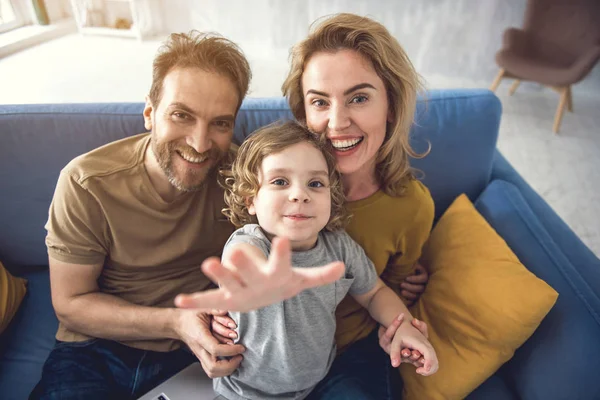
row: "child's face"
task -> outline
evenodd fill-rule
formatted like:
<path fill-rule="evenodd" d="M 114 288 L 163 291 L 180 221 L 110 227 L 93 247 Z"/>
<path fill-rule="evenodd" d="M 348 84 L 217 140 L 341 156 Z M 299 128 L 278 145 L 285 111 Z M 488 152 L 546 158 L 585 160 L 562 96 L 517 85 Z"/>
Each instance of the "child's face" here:
<path fill-rule="evenodd" d="M 259 224 L 271 239 L 275 236 L 287 237 L 290 241 L 293 250 L 306 250 L 312 248 L 316 243 L 318 234 L 328 223 L 331 210 L 331 195 L 329 185 L 329 175 L 326 162 L 321 152 L 312 145 L 306 142 L 302 142 L 291 146 L 278 153 L 270 155 L 264 158 L 259 174 L 260 189 L 249 207 L 250 214 L 257 216 Z"/>

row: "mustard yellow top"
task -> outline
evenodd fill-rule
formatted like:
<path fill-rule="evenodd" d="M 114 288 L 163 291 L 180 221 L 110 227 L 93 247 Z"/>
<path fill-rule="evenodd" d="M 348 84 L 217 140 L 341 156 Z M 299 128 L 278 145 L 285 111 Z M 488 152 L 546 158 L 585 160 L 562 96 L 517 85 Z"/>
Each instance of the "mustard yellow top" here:
<path fill-rule="evenodd" d="M 353 216 L 346 230 L 355 241 L 362 246 L 366 254 L 372 261 L 379 275 L 386 284 L 399 293 L 399 285 L 406 277 L 414 273 L 416 263 L 421 255 L 422 248 L 431 231 L 434 215 L 434 203 L 429 191 L 420 181 L 412 179 L 407 182 L 403 195 L 399 197 L 392 197 L 380 191 L 364 199 L 345 204 Z M 336 341 L 339 353 L 344 351 L 347 346 L 369 335 L 377 326 L 377 322 L 371 318 L 367 310 L 362 307 L 348 295 L 340 304 L 336 311 L 337 324 Z"/>

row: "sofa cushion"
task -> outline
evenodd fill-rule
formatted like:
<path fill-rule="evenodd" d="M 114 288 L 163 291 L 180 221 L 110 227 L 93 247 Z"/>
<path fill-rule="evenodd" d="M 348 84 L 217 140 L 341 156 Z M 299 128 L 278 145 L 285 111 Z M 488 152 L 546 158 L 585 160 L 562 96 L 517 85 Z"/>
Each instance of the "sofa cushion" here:
<path fill-rule="evenodd" d="M 0 261 L 0 336 L 6 328 L 16 313 L 26 293 L 26 280 L 18 277 L 15 277 L 6 270 Z"/>
<path fill-rule="evenodd" d="M 515 351 L 534 331 L 556 301 L 557 293 L 549 286 L 526 269 L 503 241 L 478 212 L 464 193 L 454 201 L 434 228 L 423 250 L 422 262 L 431 274 L 427 289 L 411 310 L 412 314 L 426 322 L 430 328 L 430 340 L 438 356 L 440 368 L 436 374 L 428 377 L 417 375 L 411 365 L 402 365 L 401 369 L 406 399 L 462 399 L 495 373 L 500 366 L 512 357 Z"/>
<path fill-rule="evenodd" d="M 26 399 L 28 395 L 40 378 L 43 364 L 54 344 L 54 338 L 58 325 L 51 302 L 48 270 L 33 272 L 24 276 L 28 281 L 28 290 L 19 310 L 8 328 L 3 334 L 0 349 L 0 397 L 4 400 L 19 400 Z"/>
<path fill-rule="evenodd" d="M 528 269 L 555 289 L 559 294 L 558 301 L 528 341 L 516 351 L 514 357 L 502 368 L 501 373 L 507 383 L 523 400 L 534 399 L 600 399 L 600 383 L 598 376 L 600 365 L 600 328 L 587 294 L 588 286 L 581 284 L 581 276 L 555 244 L 553 240 L 529 207 L 518 189 L 514 185 L 497 179 L 489 185 L 476 202 L 477 209 L 503 238 Z"/>
<path fill-rule="evenodd" d="M 44 225 L 48 217 L 48 211 L 60 170 L 74 157 L 107 143 L 143 131 L 142 104 L 110 104 L 65 104 L 43 105 L 7 105 L 0 108 L 0 171 L 18 171 L 18 173 L 0 173 L 0 186 L 3 192 L 0 214 L 0 257 L 15 275 L 26 266 L 48 265 L 48 258 L 44 242 L 45 234 Z"/>

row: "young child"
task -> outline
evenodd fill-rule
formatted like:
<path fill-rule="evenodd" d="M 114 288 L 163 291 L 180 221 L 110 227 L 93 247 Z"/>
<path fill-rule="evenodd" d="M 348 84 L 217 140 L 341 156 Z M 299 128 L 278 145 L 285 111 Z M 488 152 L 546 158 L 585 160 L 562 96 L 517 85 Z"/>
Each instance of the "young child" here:
<path fill-rule="evenodd" d="M 344 197 L 339 175 L 335 168 L 335 160 L 323 143 L 305 128 L 294 121 L 261 128 L 243 143 L 230 170 L 222 171 L 228 208 L 223 211 L 235 226 L 241 226 L 228 240 L 223 251 L 222 265 L 232 265 L 229 257 L 234 249 L 242 248 L 253 257 L 267 261 L 275 237 L 286 237 L 291 245 L 293 266 L 309 268 L 337 261 L 345 262 L 345 276 L 332 284 L 305 290 L 294 297 L 248 313 L 230 312 L 237 325 L 238 340 L 246 349 L 241 366 L 229 376 L 215 379 L 214 390 L 226 399 L 303 399 L 327 373 L 336 354 L 334 335 L 336 326 L 335 309 L 347 293 L 368 310 L 372 317 L 386 328 L 403 312 L 406 317 L 395 333 L 391 346 L 392 352 L 399 354 L 401 346 L 419 351 L 424 357 L 424 366 L 418 370 L 425 376 L 437 372 L 438 364 L 435 352 L 428 340 L 410 322 L 410 314 L 401 300 L 377 275 L 374 267 L 361 248 L 342 229 L 347 219 L 343 210 Z"/>

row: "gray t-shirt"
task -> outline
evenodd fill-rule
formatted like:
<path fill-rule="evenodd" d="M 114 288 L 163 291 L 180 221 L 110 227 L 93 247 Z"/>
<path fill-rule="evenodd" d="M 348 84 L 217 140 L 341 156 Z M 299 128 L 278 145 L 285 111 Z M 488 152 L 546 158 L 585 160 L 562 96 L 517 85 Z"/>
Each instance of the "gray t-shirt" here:
<path fill-rule="evenodd" d="M 343 231 L 319 233 L 316 246 L 308 251 L 292 252 L 292 266 L 308 268 L 325 265 L 334 261 L 343 261 L 346 266 L 345 276 L 332 284 L 303 291 L 293 298 L 248 313 L 230 312 L 231 316 L 237 323 L 238 342 L 246 347 L 240 367 L 228 376 L 214 380 L 214 391 L 231 400 L 254 399 L 304 399 L 318 382 L 324 378 L 336 355 L 334 336 L 336 327 L 335 309 L 348 292 L 354 295 L 364 294 L 373 288 L 377 280 L 376 270 L 360 246 Z M 229 246 L 240 243 L 249 243 L 262 250 L 267 258 L 271 249 L 271 243 L 257 224 L 249 224 L 233 233 L 225 245 L 224 253 Z"/>

